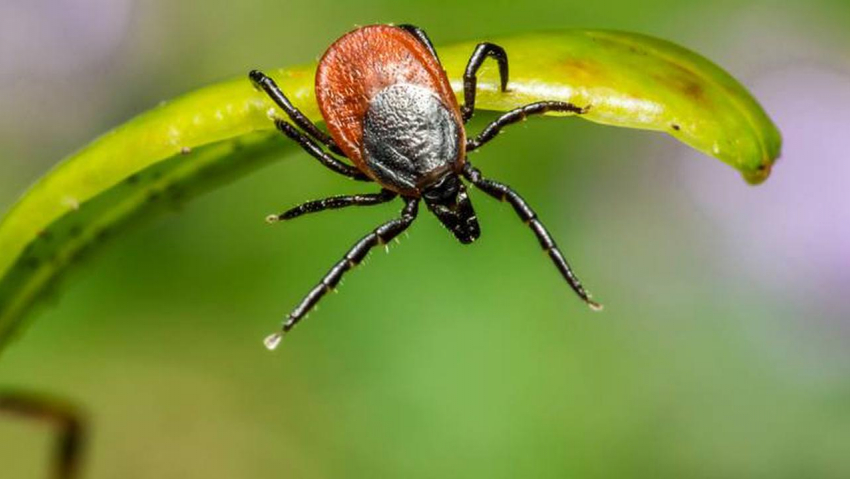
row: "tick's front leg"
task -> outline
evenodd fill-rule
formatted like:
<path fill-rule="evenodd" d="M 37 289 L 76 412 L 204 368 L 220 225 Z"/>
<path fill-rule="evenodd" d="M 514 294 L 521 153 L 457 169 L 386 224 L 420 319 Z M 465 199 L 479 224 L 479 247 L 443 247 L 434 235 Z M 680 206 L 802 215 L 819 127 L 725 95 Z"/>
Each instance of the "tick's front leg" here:
<path fill-rule="evenodd" d="M 386 244 L 408 228 L 417 217 L 419 198 L 405 198 L 406 203 L 400 218 L 394 219 L 383 224 L 357 242 L 340 261 L 335 264 L 315 287 L 308 293 L 297 307 L 289 314 L 280 331 L 267 337 L 264 342 L 268 349 L 276 349 L 284 334 L 290 330 L 330 291 L 336 288 L 345 273 L 353 268 L 363 261 L 372 248 L 380 244 Z"/>
<path fill-rule="evenodd" d="M 537 215 L 521 196 L 508 186 L 495 181 L 483 178 L 479 170 L 467 162 L 464 168 L 464 176 L 479 189 L 498 200 L 510 203 L 522 221 L 533 231 L 539 242 L 563 277 L 575 292 L 588 306 L 597 311 L 602 309 L 602 305 L 592 300 L 589 293 L 585 290 L 578 278 L 574 273 L 549 232 L 539 220 Z"/>

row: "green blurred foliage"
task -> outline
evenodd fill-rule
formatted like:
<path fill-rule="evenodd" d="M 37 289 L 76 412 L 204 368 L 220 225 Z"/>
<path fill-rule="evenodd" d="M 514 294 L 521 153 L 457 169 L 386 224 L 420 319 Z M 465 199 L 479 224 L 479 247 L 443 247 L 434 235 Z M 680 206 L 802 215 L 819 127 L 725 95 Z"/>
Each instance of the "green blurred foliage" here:
<path fill-rule="evenodd" d="M 472 192 L 484 234 L 474 246 L 460 245 L 426 214 L 388 255 L 378 250 L 272 354 L 259 342 L 355 239 L 396 212 L 400 205 L 327 213 L 269 227 L 262 218 L 303 200 L 363 189 L 329 173 L 299 153 L 118 240 L 68 283 L 57 306 L 47 310 L 0 359 L 0 384 L 70 397 L 88 409 L 92 433 L 85 477 L 656 477 L 837 478 L 850 476 L 850 389 L 845 342 L 815 320 L 850 312 L 845 302 L 811 308 L 758 283 L 758 271 L 741 273 L 753 246 L 725 236 L 688 192 L 675 165 L 687 148 L 661 136 L 555 119 L 536 119 L 514 129 L 472 158 L 483 171 L 518 188 L 546 222 L 585 283 L 607 307 L 603 314 L 592 314 L 574 298 L 511 209 Z M 783 48 L 847 45 L 850 6 L 844 1 L 595 1 L 355 2 L 246 0 L 237 4 L 191 1 L 133 3 L 119 47 L 104 59 L 75 68 L 55 79 L 23 73 L 8 91 L 37 101 L 10 104 L 2 113 L 0 203 L 4 207 L 59 158 L 106 129 L 168 97 L 254 68 L 293 64 L 317 57 L 331 41 L 354 25 L 388 21 L 417 23 L 439 43 L 505 33 L 567 27 L 620 28 L 672 39 L 717 61 L 749 85 L 767 73 L 746 64 L 765 32 L 790 31 Z M 4 477 L 38 477 L 46 469 L 47 429 L 25 421 L 0 421 L 0 458 Z M 765 212 L 756 187 L 740 214 L 755 216 Z M 726 166 L 704 159 L 739 188 L 749 188 Z M 490 116 L 480 115 L 470 127 L 477 131 Z"/>

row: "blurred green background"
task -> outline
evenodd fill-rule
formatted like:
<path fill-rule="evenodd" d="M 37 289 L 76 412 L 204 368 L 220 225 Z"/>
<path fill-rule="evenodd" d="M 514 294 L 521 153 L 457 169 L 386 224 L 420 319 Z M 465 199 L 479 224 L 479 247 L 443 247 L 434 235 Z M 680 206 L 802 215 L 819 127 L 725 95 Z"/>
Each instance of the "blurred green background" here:
<path fill-rule="evenodd" d="M 509 207 L 472 192 L 484 234 L 473 246 L 461 246 L 426 212 L 389 256 L 378 250 L 272 354 L 260 342 L 355 240 L 398 211 L 399 204 L 327 213 L 270 228 L 262 218 L 306 199 L 365 191 L 298 153 L 118 239 L 66 283 L 59 303 L 41 313 L 0 359 L 0 385 L 63 395 L 86 407 L 92 428 L 85 478 L 156 478 L 329 477 L 850 478 L 850 181 L 850 2 L 836 1 L 526 0 L 401 2 L 277 1 L 4 0 L 0 6 L 0 206 L 2 210 L 61 158 L 101 133 L 167 98 L 247 71 L 312 61 L 338 36 L 360 24 L 409 21 L 425 28 L 437 44 L 517 32 L 573 27 L 625 29 L 667 38 L 700 52 L 728 69 L 757 96 L 785 134 L 784 154 L 766 185 L 749 188 L 733 170 L 659 134 L 608 128 L 576 120 L 536 119 L 514 128 L 473 158 L 484 172 L 517 188 L 538 211 L 587 286 L 607 308 L 594 315 L 575 298 Z M 0 419 L 0 477 L 45 477 L 50 440 L 48 427 L 3 415 Z M 475 132 L 494 116 L 480 113 L 470 127 Z"/>

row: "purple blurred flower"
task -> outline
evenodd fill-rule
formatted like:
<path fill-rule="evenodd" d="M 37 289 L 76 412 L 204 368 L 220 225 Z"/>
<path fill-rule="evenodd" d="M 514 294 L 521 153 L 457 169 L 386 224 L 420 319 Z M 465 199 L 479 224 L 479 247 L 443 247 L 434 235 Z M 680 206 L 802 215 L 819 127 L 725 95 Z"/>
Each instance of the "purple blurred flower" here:
<path fill-rule="evenodd" d="M 714 220 L 719 234 L 727 236 L 732 244 L 730 255 L 759 286 L 772 289 L 783 300 L 798 306 L 809 306 L 816 311 L 844 312 L 839 317 L 850 318 L 850 75 L 815 65 L 797 65 L 774 72 L 751 85 L 756 95 L 777 123 L 784 136 L 783 153 L 768 181 L 757 187 L 748 187 L 726 169 L 700 158 L 687 159 L 681 163 L 687 170 L 683 174 L 696 200 Z"/>
<path fill-rule="evenodd" d="M 0 85 L 35 74 L 66 73 L 70 70 L 85 68 L 115 50 L 124 36 L 129 22 L 133 0 L 4 0 L 0 5 Z"/>

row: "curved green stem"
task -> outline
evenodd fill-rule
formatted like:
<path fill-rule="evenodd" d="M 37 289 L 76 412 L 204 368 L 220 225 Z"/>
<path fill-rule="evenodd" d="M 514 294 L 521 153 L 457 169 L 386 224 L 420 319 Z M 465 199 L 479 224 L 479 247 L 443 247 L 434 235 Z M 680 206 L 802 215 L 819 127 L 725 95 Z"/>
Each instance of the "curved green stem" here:
<path fill-rule="evenodd" d="M 0 221 L 0 347 L 30 310 L 68 267 L 106 238 L 142 216 L 194 196 L 279 157 L 290 144 L 275 134 L 269 116 L 281 114 L 263 94 L 254 90 L 246 76 L 200 89 L 154 108 L 106 134 L 68 158 L 37 182 Z M 496 67 L 486 63 L 479 74 L 477 108 L 504 111 L 535 101 L 558 100 L 592 108 L 580 118 L 608 125 L 663 131 L 685 143 L 736 168 L 751 184 L 765 180 L 782 144 L 779 132 L 752 96 L 727 73 L 699 55 L 668 42 L 641 35 L 609 31 L 575 30 L 487 39 L 504 47 L 510 58 L 511 76 L 508 93 L 500 93 Z M 315 64 L 269 71 L 294 104 L 313 120 L 320 120 L 313 92 Z M 437 49 L 457 95 L 462 95 L 462 72 L 475 41 Z"/>

